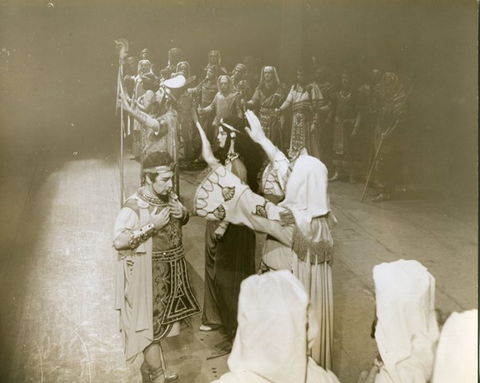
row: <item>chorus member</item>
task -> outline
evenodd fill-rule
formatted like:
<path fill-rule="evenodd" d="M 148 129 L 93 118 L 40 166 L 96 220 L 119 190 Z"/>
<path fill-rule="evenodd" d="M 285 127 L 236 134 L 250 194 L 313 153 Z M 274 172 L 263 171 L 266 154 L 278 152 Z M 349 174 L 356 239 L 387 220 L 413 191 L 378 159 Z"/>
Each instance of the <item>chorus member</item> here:
<path fill-rule="evenodd" d="M 237 117 L 242 118 L 243 114 L 241 108 L 239 97 L 239 93 L 233 89 L 233 81 L 229 76 L 221 75 L 217 80 L 217 87 L 218 91 L 210 105 L 204 108 L 200 107 L 198 109 L 200 116 L 211 113 L 215 116 L 212 125 L 214 129 L 213 137 L 217 137 L 221 119 L 225 119 L 231 117 Z"/>
<path fill-rule="evenodd" d="M 275 146 L 283 150 L 282 133 L 284 122 L 283 116 L 280 116 L 274 111 L 282 105 L 286 97 L 286 92 L 281 84 L 275 66 L 266 66 L 261 70 L 260 82 L 253 95 L 252 99 L 246 102 L 246 106 L 251 109 L 255 110 L 259 116 L 260 122 L 267 138 L 271 140 Z"/>
<path fill-rule="evenodd" d="M 330 181 L 333 182 L 340 180 L 344 180 L 347 176 L 351 184 L 356 183 L 356 176 L 357 170 L 360 166 L 360 161 L 359 157 L 360 145 L 358 138 L 360 134 L 359 129 L 361 118 L 358 105 L 358 95 L 354 90 L 351 77 L 348 73 L 342 73 L 341 80 L 340 90 L 334 94 L 332 112 L 334 122 L 333 131 L 333 146 L 335 173 Z"/>
<path fill-rule="evenodd" d="M 305 147 L 310 155 L 319 158 L 320 154 L 317 141 L 314 137 L 314 131 L 318 127 L 315 125 L 314 106 L 318 95 L 312 92 L 312 88 L 308 83 L 306 70 L 303 68 L 297 68 L 297 82 L 290 90 L 285 101 L 276 111 L 282 113 L 291 107 L 292 111 L 292 123 L 290 139 L 290 145 L 288 153 L 290 158 L 297 156 L 300 150 Z"/>

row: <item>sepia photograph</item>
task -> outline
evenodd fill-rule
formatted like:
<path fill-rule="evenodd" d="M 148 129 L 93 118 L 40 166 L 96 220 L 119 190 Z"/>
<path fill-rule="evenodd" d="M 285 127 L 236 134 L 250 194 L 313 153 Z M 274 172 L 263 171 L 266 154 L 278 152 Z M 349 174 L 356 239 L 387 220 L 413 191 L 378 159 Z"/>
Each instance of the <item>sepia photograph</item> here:
<path fill-rule="evenodd" d="M 478 383 L 478 1 L 469 0 L 0 0 L 0 383 Z"/>

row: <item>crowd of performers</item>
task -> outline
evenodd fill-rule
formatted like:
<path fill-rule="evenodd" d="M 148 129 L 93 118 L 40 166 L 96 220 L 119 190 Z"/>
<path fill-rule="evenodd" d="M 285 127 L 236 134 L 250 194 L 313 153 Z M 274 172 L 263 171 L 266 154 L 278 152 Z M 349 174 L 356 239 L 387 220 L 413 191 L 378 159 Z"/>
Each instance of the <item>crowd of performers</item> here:
<path fill-rule="evenodd" d="M 221 119 L 232 117 L 243 118 L 245 109 L 253 110 L 258 116 L 268 138 L 290 158 L 295 158 L 300 148 L 306 148 L 309 154 L 321 160 L 327 167 L 331 175 L 330 182 L 347 181 L 354 183 L 365 180 L 369 168 L 374 167 L 371 185 L 377 187 L 378 193 L 371 201 L 378 202 L 390 199 L 395 190 L 396 176 L 401 173 L 399 164 L 406 114 L 406 103 L 407 93 L 396 74 L 373 69 L 362 77 L 366 79 L 362 85 L 347 71 L 336 73 L 337 82 L 332 79 L 332 70 L 324 66 L 298 67 L 295 84 L 289 86 L 281 81 L 275 66 L 269 65 L 258 69 L 252 56 L 246 56 L 229 71 L 222 65 L 221 54 L 217 49 L 208 53 L 205 67 L 194 76 L 189 63 L 183 60 L 183 51 L 173 47 L 168 53 L 168 65 L 161 70 L 150 61 L 148 48 L 142 50 L 139 58 L 127 57 L 123 78 L 125 92 L 129 99 L 129 106 L 137 115 L 142 112 L 155 119 L 161 116 L 171 117 L 175 112 L 175 122 L 178 126 L 174 160 L 187 169 L 197 168 L 201 144 L 192 115 L 197 114 L 210 142 L 215 143 Z M 142 132 L 143 118 L 134 118 L 136 114 L 128 120 L 127 132 L 133 137 L 132 153 L 140 161 L 148 138 Z M 186 78 L 186 83 L 170 84 L 171 78 L 181 74 Z M 169 92 L 172 88 L 182 92 Z"/>
<path fill-rule="evenodd" d="M 117 278 L 116 307 L 120 312 L 120 327 L 127 361 L 143 353 L 144 361 L 141 368 L 143 382 L 161 382 L 178 379 L 178 374 L 168 369 L 161 343 L 181 330 L 181 322 L 202 311 L 191 289 L 184 254 L 182 231 L 192 213 L 206 219 L 205 244 L 205 292 L 201 331 L 220 331 L 224 337 L 211 357 L 229 354 L 229 371 L 219 382 L 339 382 L 332 372 L 333 324 L 332 260 L 334 244 L 331 232 L 336 220 L 330 208 L 327 183 L 345 179 L 354 182 L 365 145 L 377 145 L 375 162 L 377 181 L 381 188 L 376 200 L 388 199 L 394 183 L 389 173 L 395 152 L 394 135 L 405 114 L 405 93 L 395 74 L 373 71 L 371 81 L 354 92 L 349 74 L 342 74 L 340 87 L 337 91 L 324 76 L 324 69 L 316 68 L 316 81 L 308 83 L 304 69 L 297 70 L 297 83 L 287 93 L 274 66 L 264 66 L 260 72 L 258 86 L 254 88 L 255 75 L 246 63 L 237 64 L 230 76 L 222 65 L 219 51 L 210 51 L 204 77 L 197 86 L 180 49 L 169 50 L 168 67 L 157 71 L 148 58 L 148 51 L 143 50 L 141 59 L 127 58 L 128 69 L 121 79 L 120 96 L 122 107 L 130 117 L 126 126 L 134 136 L 132 151 L 141 163 L 141 186 L 125 203 L 115 223 L 114 247 L 119 251 Z M 364 382 L 428 382 L 433 373 L 434 349 L 439 337 L 433 302 L 433 279 L 423 267 L 412 260 L 382 266 L 386 271 L 374 280 L 377 291 L 377 324 L 375 336 L 380 353 L 371 371 L 362 377 Z M 199 185 L 193 201 L 193 211 L 189 212 L 179 199 L 178 174 L 180 164 L 191 169 L 200 159 L 210 170 Z M 256 233 L 266 234 L 259 271 L 255 267 Z M 325 163 L 329 155 L 333 160 L 334 172 L 330 181 Z M 285 126 L 291 126 L 289 145 L 283 144 Z M 414 300 L 415 319 L 403 299 Z M 407 288 L 410 283 L 418 289 L 414 299 Z M 287 124 L 284 111 L 291 108 L 291 123 Z M 386 294 L 377 279 L 385 282 Z M 405 279 L 392 284 L 395 278 Z M 391 313 L 395 305 L 395 318 Z"/>

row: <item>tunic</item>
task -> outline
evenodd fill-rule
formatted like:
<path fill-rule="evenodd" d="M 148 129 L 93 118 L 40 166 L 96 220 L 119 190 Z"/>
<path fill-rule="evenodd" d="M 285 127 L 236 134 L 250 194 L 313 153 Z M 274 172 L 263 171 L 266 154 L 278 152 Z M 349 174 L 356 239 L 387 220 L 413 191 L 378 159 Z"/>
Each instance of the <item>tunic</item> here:
<path fill-rule="evenodd" d="M 310 155 L 319 158 L 320 156 L 320 152 L 317 141 L 310 132 L 310 128 L 313 121 L 312 109 L 314 105 L 312 102 L 316 96 L 311 90 L 300 85 L 294 85 L 291 89 L 286 99 L 281 108 L 282 110 L 292 105 L 292 127 L 291 132 L 289 154 L 290 158 L 294 158 L 302 147 L 305 147 Z"/>
<path fill-rule="evenodd" d="M 281 122 L 279 117 L 275 113 L 275 109 L 280 107 L 285 98 L 285 90 L 280 86 L 276 85 L 270 88 L 263 86 L 256 89 L 251 99 L 258 114 L 261 124 L 266 136 L 278 147 L 282 149 L 281 130 Z"/>
<path fill-rule="evenodd" d="M 181 220 L 171 217 L 169 223 L 146 241 L 140 244 L 136 249 L 120 251 L 117 266 L 117 278 L 115 308 L 120 312 L 120 327 L 126 359 L 131 361 L 150 344 L 167 336 L 172 336 L 178 334 L 180 321 L 200 312 L 199 306 L 190 286 L 182 241 L 182 227 L 189 220 L 186 214 Z M 141 188 L 126 201 L 115 223 L 115 238 L 123 232 L 137 229 L 147 224 L 154 209 L 160 211 L 167 206 L 168 202 L 145 195 Z"/>
<path fill-rule="evenodd" d="M 357 162 L 358 167 L 358 144 L 356 139 L 351 137 L 352 132 L 354 128 L 355 121 L 357 114 L 356 95 L 352 92 L 345 94 L 337 92 L 334 97 L 334 113 L 335 117 L 333 135 L 333 145 L 335 158 L 335 162 L 339 162 L 343 164 L 343 166 L 350 166 L 350 162 Z"/>

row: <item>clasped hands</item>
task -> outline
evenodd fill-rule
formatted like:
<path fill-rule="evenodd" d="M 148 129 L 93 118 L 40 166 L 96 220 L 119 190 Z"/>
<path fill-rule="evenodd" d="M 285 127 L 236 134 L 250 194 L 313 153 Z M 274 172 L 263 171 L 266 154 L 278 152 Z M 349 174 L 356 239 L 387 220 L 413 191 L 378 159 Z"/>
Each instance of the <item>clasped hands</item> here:
<path fill-rule="evenodd" d="M 170 216 L 180 220 L 183 216 L 183 207 L 180 202 L 176 200 L 171 200 L 167 206 L 157 213 L 158 209 L 159 208 L 155 208 L 150 217 L 150 222 L 154 225 L 156 230 L 160 230 L 168 224 L 170 220 Z"/>

